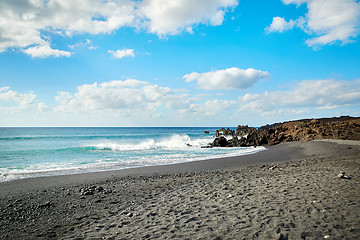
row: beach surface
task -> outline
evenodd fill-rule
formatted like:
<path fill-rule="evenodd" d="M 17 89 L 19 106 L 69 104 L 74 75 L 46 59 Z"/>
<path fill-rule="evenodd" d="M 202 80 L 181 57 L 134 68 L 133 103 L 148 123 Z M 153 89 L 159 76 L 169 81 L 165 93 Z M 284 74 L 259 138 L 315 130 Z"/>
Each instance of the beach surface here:
<path fill-rule="evenodd" d="M 267 150 L 250 155 L 169 165 L 74 175 L 26 179 L 0 183 L 0 239 L 196 239 L 360 239 L 360 146 L 359 141 L 332 140 L 332 141 L 291 142 L 269 147 Z M 343 178 L 338 177 L 339 171 L 344 171 Z"/>

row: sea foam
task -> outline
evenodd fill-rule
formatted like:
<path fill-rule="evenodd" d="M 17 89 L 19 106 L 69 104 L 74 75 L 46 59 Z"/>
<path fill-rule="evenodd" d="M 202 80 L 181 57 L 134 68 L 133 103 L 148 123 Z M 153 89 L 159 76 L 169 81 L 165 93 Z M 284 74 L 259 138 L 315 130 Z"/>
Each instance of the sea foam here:
<path fill-rule="evenodd" d="M 164 138 L 159 140 L 149 139 L 135 144 L 131 144 L 112 142 L 106 142 L 100 143 L 90 146 L 85 147 L 94 147 L 98 150 L 119 151 L 139 151 L 155 149 L 177 150 L 182 149 L 187 149 L 190 147 L 194 147 L 198 148 L 204 146 L 208 144 L 210 140 L 208 139 L 200 139 L 192 140 L 188 135 L 184 134 L 185 135 L 174 134 L 168 138 Z"/>

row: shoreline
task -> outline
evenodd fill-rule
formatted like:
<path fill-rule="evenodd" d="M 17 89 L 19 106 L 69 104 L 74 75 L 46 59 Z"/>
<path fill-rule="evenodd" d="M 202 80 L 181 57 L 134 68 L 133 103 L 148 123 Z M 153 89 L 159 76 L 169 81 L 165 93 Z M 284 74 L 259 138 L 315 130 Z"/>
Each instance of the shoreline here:
<path fill-rule="evenodd" d="M 105 169 L 85 170 L 76 172 L 71 169 L 69 172 L 63 171 L 52 171 L 55 173 L 47 175 L 44 171 L 44 175 L 34 176 L 29 175 L 29 177 L 17 178 L 9 180 L 1 181 L 0 184 L 5 183 L 16 181 L 25 181 L 28 179 L 40 178 L 57 177 L 63 176 L 65 177 L 73 175 L 92 174 L 112 172 L 123 171 L 128 172 L 128 171 L 132 172 L 133 168 L 137 173 L 137 169 L 158 167 L 170 165 L 186 164 L 191 162 L 208 161 L 219 159 L 223 159 L 248 155 L 255 154 L 262 151 L 266 151 L 268 149 L 264 146 L 257 146 L 262 149 L 260 149 L 244 153 L 245 152 L 240 152 L 238 155 L 234 154 L 228 154 L 228 156 L 220 155 L 222 156 L 214 155 L 211 157 L 197 157 L 193 160 L 187 159 L 177 161 L 179 162 L 167 163 L 162 163 L 151 165 L 143 166 L 129 167 L 114 169 L 109 168 L 109 169 L 103 168 Z M 250 147 L 245 147 L 248 148 Z M 257 148 L 252 148 L 255 149 Z"/>
<path fill-rule="evenodd" d="M 142 168 L 72 175 L 23 179 L 0 183 L 0 239 L 97 239 L 101 238 L 116 239 L 163 239 L 174 238 L 181 239 L 190 238 L 213 239 L 270 239 L 318 239 L 328 236 L 332 239 L 353 239 L 360 236 L 360 148 L 358 143 L 342 142 L 311 141 L 313 142 L 290 142 L 268 147 L 268 150 L 249 155 Z M 337 179 L 338 171 L 344 171 L 351 179 Z"/>
<path fill-rule="evenodd" d="M 291 161 L 305 158 L 308 153 L 304 153 L 305 145 L 310 145 L 309 142 L 286 142 L 274 146 L 265 145 L 266 150 L 244 155 L 216 158 L 169 164 L 149 166 L 129 168 L 116 170 L 109 170 L 60 175 L 35 177 L 11 180 L 11 181 L 0 182 L 0 197 L 16 192 L 20 189 L 29 190 L 35 190 L 39 188 L 48 188 L 58 186 L 85 184 L 91 184 L 91 182 L 107 180 L 113 178 L 117 178 L 133 176 L 145 176 L 171 174 L 176 174 L 201 171 L 206 171 L 228 169 L 243 168 L 249 166 L 255 165 L 276 163 L 284 161 Z M 360 141 L 351 140 L 323 139 L 321 140 L 315 140 L 311 141 L 326 144 L 335 144 L 360 146 Z"/>
<path fill-rule="evenodd" d="M 277 161 L 288 161 L 290 156 L 299 151 L 298 146 L 302 142 L 292 143 L 284 143 L 280 145 L 272 146 L 265 145 L 265 150 L 259 151 L 254 153 L 236 156 L 223 157 L 200 160 L 185 162 L 169 164 L 149 166 L 129 168 L 116 170 L 109 170 L 60 175 L 33 177 L 29 178 L 17 179 L 9 181 L 0 182 L 0 197 L 9 194 L 15 193 L 20 190 L 34 190 L 42 188 L 47 188 L 61 186 L 83 184 L 91 184 L 91 182 L 100 181 L 113 178 L 118 178 L 132 176 L 145 176 L 171 174 L 177 174 L 191 172 L 239 168 L 252 165 L 267 164 Z M 290 157 L 293 159 L 294 155 Z"/>

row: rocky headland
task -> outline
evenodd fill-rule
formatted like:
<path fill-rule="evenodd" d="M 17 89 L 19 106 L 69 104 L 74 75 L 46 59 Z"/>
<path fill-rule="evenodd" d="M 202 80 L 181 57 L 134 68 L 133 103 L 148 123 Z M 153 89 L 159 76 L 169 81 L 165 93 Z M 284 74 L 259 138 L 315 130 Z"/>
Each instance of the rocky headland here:
<path fill-rule="evenodd" d="M 330 139 L 353 140 L 360 140 L 360 117 L 356 117 L 342 116 L 342 117 L 311 119 L 305 119 L 280 123 L 276 123 L 271 125 L 267 125 L 257 128 L 239 125 L 235 131 L 230 129 L 221 128 L 215 132 L 215 138 L 213 142 L 209 144 L 209 147 L 244 147 L 266 145 L 274 145 L 282 142 L 301 141 L 309 141 L 319 139 Z"/>

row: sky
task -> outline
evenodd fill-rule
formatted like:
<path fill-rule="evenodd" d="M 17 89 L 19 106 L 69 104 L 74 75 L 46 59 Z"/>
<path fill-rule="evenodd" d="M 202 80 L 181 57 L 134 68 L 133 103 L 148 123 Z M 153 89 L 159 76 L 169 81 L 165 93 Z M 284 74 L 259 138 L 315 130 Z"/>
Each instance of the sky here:
<path fill-rule="evenodd" d="M 360 116 L 360 2 L 355 0 L 95 0 L 0 0 L 0 126 L 215 126 L 260 125 L 305 118 L 331 117 L 345 115 Z"/>

